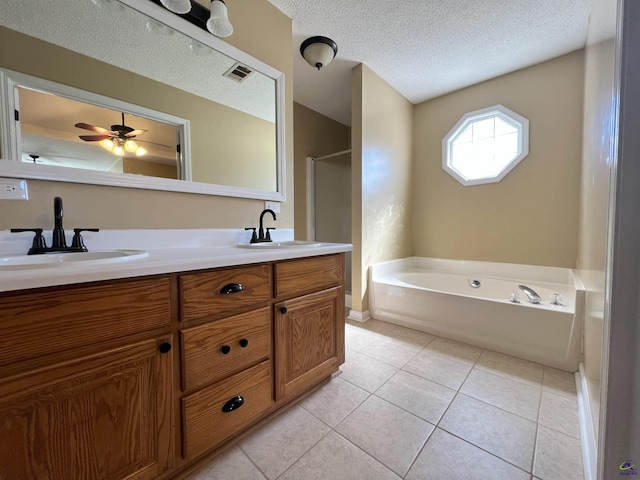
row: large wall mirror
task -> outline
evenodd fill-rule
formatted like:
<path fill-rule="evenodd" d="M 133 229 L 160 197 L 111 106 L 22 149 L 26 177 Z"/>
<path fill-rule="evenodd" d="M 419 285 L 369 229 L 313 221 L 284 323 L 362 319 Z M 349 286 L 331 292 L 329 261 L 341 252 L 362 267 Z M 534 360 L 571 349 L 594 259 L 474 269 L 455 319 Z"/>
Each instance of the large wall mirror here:
<path fill-rule="evenodd" d="M 3 0 L 0 4 L 0 62 L 1 149 L 0 175 L 273 200 L 284 200 L 284 79 L 282 73 L 207 33 L 150 0 L 60 0 L 35 4 L 21 0 Z"/>

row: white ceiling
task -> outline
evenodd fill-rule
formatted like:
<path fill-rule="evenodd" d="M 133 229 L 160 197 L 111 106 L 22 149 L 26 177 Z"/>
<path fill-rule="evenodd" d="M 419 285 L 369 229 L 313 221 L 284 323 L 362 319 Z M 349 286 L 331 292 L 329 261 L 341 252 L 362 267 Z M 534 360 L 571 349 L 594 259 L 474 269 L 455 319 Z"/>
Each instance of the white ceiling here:
<path fill-rule="evenodd" d="M 341 123 L 350 125 L 351 87 L 351 69 L 359 63 L 364 63 L 414 104 L 559 56 L 585 46 L 592 0 L 303 0 L 268 0 L 293 20 L 294 54 L 294 100 Z M 314 35 L 328 36 L 338 44 L 338 54 L 335 60 L 319 72 L 308 65 L 299 54 L 299 47 L 303 40 Z"/>

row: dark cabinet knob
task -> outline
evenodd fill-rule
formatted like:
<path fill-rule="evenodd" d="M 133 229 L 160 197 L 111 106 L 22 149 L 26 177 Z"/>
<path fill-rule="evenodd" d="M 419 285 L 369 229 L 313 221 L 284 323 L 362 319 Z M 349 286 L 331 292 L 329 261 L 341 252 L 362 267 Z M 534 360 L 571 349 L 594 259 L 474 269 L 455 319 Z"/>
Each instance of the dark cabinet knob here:
<path fill-rule="evenodd" d="M 235 283 L 231 283 L 222 287 L 221 291 L 220 289 L 220 294 L 227 295 L 242 292 L 245 288 L 241 285 L 243 284 Z"/>
<path fill-rule="evenodd" d="M 280 312 L 283 314 L 286 314 L 287 312 L 287 308 L 283 306 L 283 307 L 280 308 Z"/>
<path fill-rule="evenodd" d="M 230 352 L 231 348 L 231 347 L 227 345 L 223 345 L 220 350 L 222 354 L 226 355 Z"/>
<path fill-rule="evenodd" d="M 222 408 L 222 412 L 227 413 L 231 412 L 238 409 L 239 408 L 244 404 L 244 399 L 240 396 L 236 396 L 227 401 Z"/>
<path fill-rule="evenodd" d="M 169 352 L 171 350 L 172 346 L 170 343 L 167 342 L 160 344 L 159 349 L 160 353 L 164 354 Z"/>
<path fill-rule="evenodd" d="M 239 342 L 240 347 L 243 348 L 247 347 L 247 346 L 249 342 L 247 339 L 241 339 Z"/>

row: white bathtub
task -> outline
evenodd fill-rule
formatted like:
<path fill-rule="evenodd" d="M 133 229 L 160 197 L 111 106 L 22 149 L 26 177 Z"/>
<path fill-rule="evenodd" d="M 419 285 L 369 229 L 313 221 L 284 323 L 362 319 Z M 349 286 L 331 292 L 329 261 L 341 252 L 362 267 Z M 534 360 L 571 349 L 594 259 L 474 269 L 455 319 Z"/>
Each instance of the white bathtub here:
<path fill-rule="evenodd" d="M 572 372 L 576 371 L 580 356 L 581 323 L 584 292 L 582 285 L 570 269 L 521 265 L 411 257 L 371 266 L 369 285 L 370 289 L 370 312 L 373 318 L 431 333 Z M 526 295 L 518 289 L 518 285 L 525 285 L 536 291 L 542 299 L 542 304 L 536 305 L 529 303 Z M 562 295 L 562 306 L 551 305 L 551 299 L 553 292 Z M 510 295 L 518 290 L 521 304 L 510 303 Z M 481 285 L 477 288 L 471 287 L 474 280 Z"/>

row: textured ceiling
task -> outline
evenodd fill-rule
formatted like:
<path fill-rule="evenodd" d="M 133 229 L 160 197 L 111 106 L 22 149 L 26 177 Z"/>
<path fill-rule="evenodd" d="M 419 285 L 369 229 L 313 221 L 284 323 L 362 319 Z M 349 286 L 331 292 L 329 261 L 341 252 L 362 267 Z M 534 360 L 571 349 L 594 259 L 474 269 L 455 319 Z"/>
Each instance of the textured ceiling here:
<path fill-rule="evenodd" d="M 293 20 L 294 50 L 294 97 L 297 102 L 345 124 L 350 125 L 351 85 L 351 68 L 363 62 L 414 104 L 550 59 L 583 47 L 586 41 L 592 0 L 321 0 L 268 0 Z M 337 42 L 339 50 L 335 60 L 319 72 L 307 65 L 298 52 L 299 46 L 306 37 L 323 34 Z"/>

